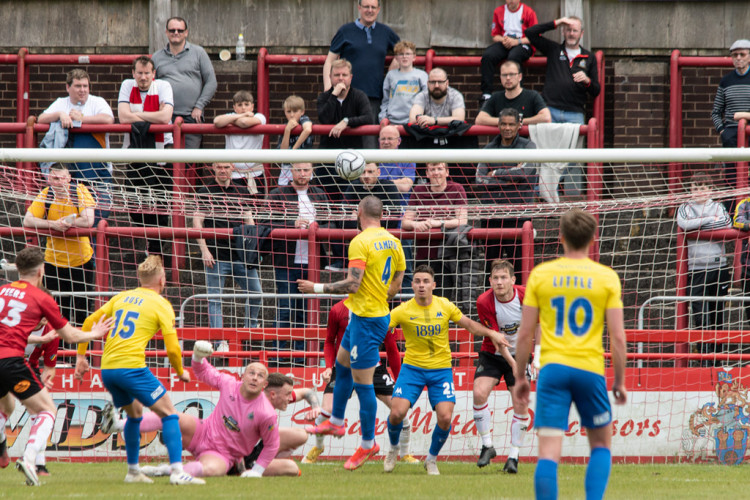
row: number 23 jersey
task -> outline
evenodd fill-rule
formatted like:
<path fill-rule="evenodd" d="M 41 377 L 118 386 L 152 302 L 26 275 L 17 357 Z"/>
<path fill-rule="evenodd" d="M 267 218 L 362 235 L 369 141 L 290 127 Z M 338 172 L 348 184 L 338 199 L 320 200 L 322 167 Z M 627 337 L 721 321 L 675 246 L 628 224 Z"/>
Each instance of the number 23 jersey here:
<path fill-rule="evenodd" d="M 394 274 L 398 271 L 404 271 L 406 267 L 405 258 L 400 241 L 385 229 L 372 227 L 364 230 L 351 241 L 348 252 L 349 262 L 349 267 L 355 267 L 365 271 L 357 293 L 350 294 L 344 303 L 353 313 L 360 317 L 382 317 L 388 315 L 389 311 L 387 299 L 388 290 Z"/>
<path fill-rule="evenodd" d="M 397 307 L 391 311 L 389 329 L 400 325 L 405 339 L 405 351 L 404 364 L 426 369 L 451 368 L 451 353 L 449 341 L 449 321 L 458 322 L 463 316 L 462 312 L 450 301 L 443 297 L 433 296 L 431 304 L 425 307 L 419 305 L 413 298 Z"/>
<path fill-rule="evenodd" d="M 608 267 L 588 259 L 572 259 L 563 257 L 540 265 L 532 270 L 527 285 L 523 305 L 538 308 L 542 334 L 540 366 L 552 363 L 560 364 L 604 375 L 603 334 L 606 309 L 622 309 L 621 284 L 617 273 Z"/>

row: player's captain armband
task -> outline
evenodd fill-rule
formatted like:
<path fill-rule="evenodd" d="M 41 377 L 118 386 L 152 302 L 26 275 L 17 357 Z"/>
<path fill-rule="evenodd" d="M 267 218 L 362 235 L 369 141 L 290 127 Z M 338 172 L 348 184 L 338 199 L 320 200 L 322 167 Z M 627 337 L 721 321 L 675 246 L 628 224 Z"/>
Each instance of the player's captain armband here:
<path fill-rule="evenodd" d="M 366 269 L 366 262 L 358 259 L 356 260 L 350 260 L 349 265 L 350 268 Z"/>

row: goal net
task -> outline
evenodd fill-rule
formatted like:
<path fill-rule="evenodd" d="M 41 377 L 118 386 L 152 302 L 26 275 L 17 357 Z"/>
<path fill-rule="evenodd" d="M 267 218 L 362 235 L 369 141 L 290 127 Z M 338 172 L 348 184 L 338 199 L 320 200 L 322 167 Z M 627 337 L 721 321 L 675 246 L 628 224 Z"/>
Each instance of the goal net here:
<path fill-rule="evenodd" d="M 1 150 L 0 197 L 4 208 L 0 225 L 0 275 L 5 282 L 17 279 L 13 264 L 16 252 L 31 244 L 46 249 L 46 285 L 75 326 L 116 292 L 137 287 L 136 267 L 149 254 L 161 254 L 168 272 L 164 295 L 174 306 L 186 366 L 195 340 L 210 340 L 216 347 L 211 363 L 236 374 L 250 361 L 263 361 L 270 369 L 294 376 L 298 386 L 315 387 L 323 397 L 324 346 L 329 311 L 341 296 L 298 294 L 297 278 L 326 283 L 345 279 L 348 241 L 357 234 L 356 205 L 362 197 L 372 193 L 384 200 L 384 226 L 401 238 L 409 260 L 402 294 L 392 305 L 409 298 L 411 274 L 416 265 L 427 263 L 436 271 L 438 294 L 451 298 L 467 316 L 477 320 L 476 298 L 488 288 L 489 262 L 502 257 L 513 263 L 517 284 L 523 285 L 534 265 L 562 254 L 558 231 L 559 215 L 576 206 L 595 214 L 600 224 L 590 257 L 615 269 L 622 280 L 629 356 L 626 385 L 631 392 L 629 404 L 614 409 L 613 455 L 624 461 L 700 460 L 729 462 L 744 457 L 748 425 L 746 374 L 749 289 L 745 273 L 750 208 L 741 202 L 750 195 L 742 150 L 481 151 L 363 151 L 368 163 L 359 181 L 348 182 L 335 175 L 335 151 L 121 151 L 53 150 Z M 81 382 L 73 379 L 74 347 L 60 344 L 53 391 L 59 414 L 48 452 L 50 458 L 82 460 L 124 457 L 124 442 L 100 432 L 102 406 L 109 400 L 98 373 L 102 344 L 93 342 L 88 353 L 93 369 Z M 475 459 L 481 444 L 472 420 L 472 383 L 479 342 L 457 329 L 451 332 L 457 400 L 452 435 L 443 454 L 456 459 Z M 148 346 L 147 362 L 170 390 L 177 409 L 207 417 L 219 397 L 208 385 L 177 382 L 158 335 Z M 490 396 L 494 442 L 500 456 L 509 452 L 512 403 L 503 382 Z M 425 455 L 436 420 L 424 394 L 411 412 L 413 455 Z M 327 442 L 323 458 L 350 455 L 359 442 L 358 403 L 354 397 L 347 408 L 348 429 L 345 439 Z M 11 455 L 21 455 L 31 423 L 19 404 L 6 426 Z M 588 442 L 573 410 L 564 448 L 566 459 L 575 460 L 588 455 Z M 280 425 L 303 425 L 308 404 L 299 403 L 280 413 Z M 254 165 L 259 176 L 233 179 L 230 187 L 222 186 L 233 162 Z M 161 457 L 166 452 L 155 432 L 142 438 L 145 456 Z M 376 438 L 385 445 L 387 408 L 379 403 Z M 81 178 L 93 158 L 110 174 Z M 68 170 L 53 167 L 47 178 L 33 161 L 60 161 Z M 534 456 L 536 439 L 528 434 L 521 457 Z M 295 454 L 305 454 L 314 443 L 313 438 Z"/>

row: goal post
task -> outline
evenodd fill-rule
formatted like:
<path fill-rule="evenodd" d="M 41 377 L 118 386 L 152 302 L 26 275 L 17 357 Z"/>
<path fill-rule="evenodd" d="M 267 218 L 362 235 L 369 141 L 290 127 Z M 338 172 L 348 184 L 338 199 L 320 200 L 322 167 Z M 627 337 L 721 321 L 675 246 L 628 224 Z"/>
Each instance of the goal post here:
<path fill-rule="evenodd" d="M 750 325 L 745 253 L 750 226 L 734 225 L 735 209 L 749 194 L 747 171 L 750 149 L 694 149 L 458 150 L 360 150 L 367 162 L 379 164 L 414 164 L 414 185 L 385 203 L 383 224 L 409 247 L 411 268 L 424 261 L 439 267 L 440 289 L 472 319 L 476 319 L 476 295 L 488 289 L 488 260 L 507 257 L 515 266 L 518 284 L 524 284 L 532 266 L 560 255 L 558 218 L 573 206 L 595 214 L 600 224 L 591 256 L 616 270 L 622 282 L 629 357 L 626 379 L 633 403 L 615 409 L 614 456 L 623 461 L 716 460 L 733 443 L 733 431 L 747 415 L 735 402 L 747 397 L 748 332 Z M 79 274 L 59 274 L 53 293 L 74 325 L 115 292 L 136 287 L 136 264 L 158 247 L 170 270 L 165 295 L 175 309 L 184 350 L 189 353 L 195 340 L 211 340 L 218 353 L 210 361 L 235 373 L 251 360 L 262 360 L 274 371 L 293 374 L 299 384 L 323 389 L 323 343 L 329 311 L 340 297 L 299 295 L 290 286 L 299 276 L 325 283 L 345 277 L 347 243 L 357 234 L 356 199 L 346 195 L 352 184 L 324 175 L 341 150 L 173 150 L 0 149 L 0 258 L 11 264 L 20 248 L 63 238 L 90 238 L 72 261 L 93 263 Z M 53 392 L 56 404 L 71 417 L 54 433 L 49 454 L 60 459 L 104 459 L 125 456 L 122 442 L 99 433 L 100 411 L 108 398 L 96 369 L 80 384 L 72 378 L 70 346 L 63 346 Z M 308 202 L 259 193 L 247 196 L 199 189 L 213 183 L 212 163 L 266 164 L 265 190 L 273 192 L 285 164 L 312 163 Z M 91 225 L 60 232 L 24 226 L 27 210 L 54 209 L 54 199 L 39 196 L 51 183 L 35 165 L 43 161 L 64 163 L 73 175 L 77 204 L 89 199 L 77 186 L 87 189 L 96 218 Z M 455 429 L 445 448 L 447 457 L 473 460 L 481 445 L 472 421 L 472 384 L 478 344 L 465 331 L 451 331 L 457 399 Z M 532 188 L 539 188 L 541 166 L 554 163 L 559 169 L 558 202 L 542 202 L 542 189 L 532 191 L 533 203 L 503 198 L 475 178 L 480 163 L 531 170 Z M 208 414 L 218 398 L 208 386 L 183 385 L 170 373 L 161 341 L 149 345 L 147 360 L 171 392 L 179 410 Z M 713 210 L 725 210 L 726 225 L 709 229 L 678 224 L 683 203 L 698 204 L 689 182 L 700 171 L 708 181 Z M 448 182 L 459 177 L 463 198 L 446 198 L 431 206 L 410 203 L 416 188 L 427 193 L 444 180 L 427 171 L 426 162 L 445 162 Z M 512 406 L 504 383 L 490 396 L 497 453 L 507 454 Z M 423 396 L 412 411 L 412 454 L 425 455 L 435 421 Z M 330 442 L 324 457 L 349 456 L 357 444 L 357 398 L 348 407 L 349 428 L 343 441 Z M 249 262 L 238 273 L 230 263 L 214 270 L 199 241 L 215 239 L 208 250 L 223 248 L 235 260 L 240 242 Z M 564 449 L 568 461 L 587 456 L 587 440 L 573 414 Z M 11 454 L 18 455 L 30 421 L 19 407 L 7 424 Z M 166 163 L 170 179 L 162 184 L 133 184 L 131 177 L 137 165 L 157 166 Z M 112 162 L 112 180 L 77 180 L 75 176 L 80 164 Z M 297 405 L 280 414 L 280 425 L 301 425 L 304 407 Z M 164 451 L 156 436 L 144 438 L 146 456 L 160 456 Z M 438 220 L 429 230 L 403 229 L 403 220 Z M 581 165 L 580 186 L 564 177 L 567 164 Z M 378 406 L 378 440 L 385 440 L 386 408 Z M 0 261 L 0 279 L 15 280 L 13 267 Z M 521 457 L 532 455 L 536 441 L 529 433 Z M 736 183 L 728 182 L 725 173 L 730 165 L 741 173 Z M 93 365 L 97 365 L 102 345 L 91 345 Z M 232 226 L 254 226 L 248 235 L 235 234 Z M 702 252 L 713 257 L 717 265 L 695 260 Z M 709 216 L 695 209 L 688 217 Z M 312 441 L 297 454 L 307 453 Z"/>

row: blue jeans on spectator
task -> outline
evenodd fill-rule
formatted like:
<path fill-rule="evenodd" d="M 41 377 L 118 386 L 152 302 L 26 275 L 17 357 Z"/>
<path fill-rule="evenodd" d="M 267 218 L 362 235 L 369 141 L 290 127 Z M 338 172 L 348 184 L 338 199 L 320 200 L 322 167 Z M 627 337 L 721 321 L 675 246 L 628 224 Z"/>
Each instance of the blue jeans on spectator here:
<path fill-rule="evenodd" d="M 578 196 L 585 186 L 585 182 L 584 178 L 583 169 L 579 164 L 571 163 L 564 171 L 561 181 L 561 185 L 565 186 L 565 190 L 566 194 Z M 573 123 L 582 125 L 586 123 L 584 113 L 580 112 L 562 110 L 554 107 L 548 106 L 551 116 L 552 123 Z"/>
<path fill-rule="evenodd" d="M 276 301 L 277 306 L 276 327 L 281 328 L 288 328 L 293 327 L 302 328 L 306 326 L 305 321 L 306 300 L 302 298 L 295 298 L 279 297 Z M 274 269 L 276 285 L 276 290 L 278 294 L 295 294 L 300 293 L 296 281 L 299 279 L 306 279 L 307 275 L 307 264 L 289 264 L 294 267 L 286 268 L 278 267 Z"/>
<path fill-rule="evenodd" d="M 246 292 L 262 292 L 261 285 L 257 269 L 250 269 L 243 262 L 216 261 L 213 268 L 206 267 L 206 289 L 208 294 L 221 294 L 227 277 L 231 276 L 234 282 Z M 258 320 L 262 299 L 256 298 L 246 300 L 244 328 L 260 326 Z M 210 328 L 223 328 L 222 304 L 221 299 L 214 298 L 208 300 L 209 324 Z"/>

